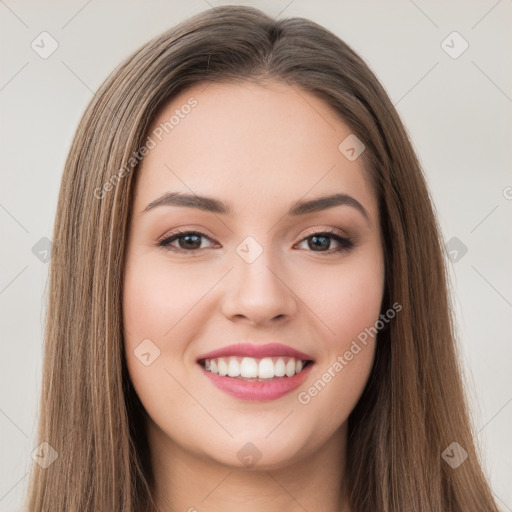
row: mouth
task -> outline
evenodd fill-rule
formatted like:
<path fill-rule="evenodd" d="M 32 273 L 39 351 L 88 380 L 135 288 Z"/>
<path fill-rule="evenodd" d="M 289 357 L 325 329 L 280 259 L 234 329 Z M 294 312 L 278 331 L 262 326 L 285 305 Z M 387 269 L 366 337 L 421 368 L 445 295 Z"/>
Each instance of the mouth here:
<path fill-rule="evenodd" d="M 303 359 L 287 356 L 268 356 L 259 359 L 247 356 L 225 356 L 198 359 L 197 363 L 202 373 L 214 387 L 234 398 L 248 402 L 262 402 L 274 400 L 289 394 L 304 383 L 315 363 L 309 359 Z"/>
<path fill-rule="evenodd" d="M 264 401 L 273 400 L 288 394 L 305 382 L 315 362 L 313 358 L 307 354 L 289 346 L 279 343 L 258 344 L 254 343 L 240 343 L 227 346 L 202 355 L 196 360 L 203 374 L 216 388 L 233 397 L 247 401 Z"/>
<path fill-rule="evenodd" d="M 287 356 L 277 356 L 260 358 L 233 356 L 228 357 L 221 357 L 200 359 L 198 362 L 203 369 L 211 374 L 243 381 L 260 383 L 271 382 L 283 379 L 290 379 L 304 371 L 313 364 L 313 360 L 296 358 Z"/>

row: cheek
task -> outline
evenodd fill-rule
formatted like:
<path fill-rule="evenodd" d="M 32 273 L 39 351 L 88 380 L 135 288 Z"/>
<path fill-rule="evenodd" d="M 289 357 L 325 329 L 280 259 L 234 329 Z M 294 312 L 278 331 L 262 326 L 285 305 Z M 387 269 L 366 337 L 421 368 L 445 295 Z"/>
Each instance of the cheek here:
<path fill-rule="evenodd" d="M 314 310 L 329 329 L 329 346 L 341 350 L 367 328 L 374 325 L 379 317 L 383 296 L 384 284 L 384 271 L 379 252 L 366 251 L 344 265 L 333 267 L 326 272 L 315 274 L 315 283 L 309 283 L 306 289 Z"/>
<path fill-rule="evenodd" d="M 160 418 L 161 423 L 169 421 L 168 414 L 172 411 L 182 410 L 187 404 L 185 394 L 179 392 L 180 387 L 174 377 L 179 381 L 183 380 L 183 374 L 176 374 L 171 363 L 182 359 L 186 339 L 175 333 L 181 326 L 170 333 L 173 327 L 186 313 L 199 291 L 186 285 L 187 277 L 175 271 L 171 272 L 168 267 L 147 257 L 132 254 L 127 262 L 123 290 L 124 347 L 128 371 L 133 385 L 144 407 L 152 417 Z M 162 410 L 162 404 L 166 404 L 166 410 Z"/>
<path fill-rule="evenodd" d="M 373 329 L 379 319 L 384 287 L 384 270 L 380 251 L 368 249 L 342 265 L 330 269 L 328 275 L 323 273 L 315 275 L 315 288 L 310 282 L 305 289 L 310 290 L 309 295 L 313 309 L 328 329 L 321 329 L 325 331 L 322 362 L 313 379 L 309 388 L 304 389 L 298 397 L 298 402 L 315 417 L 322 417 L 324 422 L 319 428 L 327 432 L 335 428 L 349 416 L 364 389 L 372 367 L 377 337 Z M 332 411 L 328 418 L 323 413 L 326 409 Z M 324 293 L 318 293 L 319 285 Z"/>
<path fill-rule="evenodd" d="M 172 379 L 170 372 L 181 382 L 190 370 L 189 361 L 185 358 L 189 339 L 194 336 L 201 327 L 204 316 L 203 304 L 201 300 L 219 277 L 213 272 L 196 268 L 192 270 L 179 265 L 172 265 L 160 257 L 154 258 L 133 252 L 127 260 L 123 292 L 124 348 L 129 373 L 134 386 L 145 406 L 149 408 L 152 401 L 158 399 L 177 404 L 177 396 L 184 396 L 175 392 L 180 386 Z M 160 390 L 157 396 L 154 392 L 155 388 Z"/>
<path fill-rule="evenodd" d="M 321 301 L 324 306 L 322 317 L 331 332 L 324 337 L 324 347 L 322 361 L 310 382 L 310 386 L 301 390 L 297 397 L 300 407 L 317 423 L 315 430 L 326 437 L 331 434 L 347 419 L 357 403 L 365 387 L 370 374 L 373 362 L 377 337 L 372 330 L 379 318 L 383 288 L 383 282 L 380 270 L 368 271 L 368 266 L 361 270 L 352 266 L 350 270 L 345 271 L 336 277 L 331 275 L 329 292 L 322 295 Z M 340 285 L 332 286 L 337 281 Z"/>
<path fill-rule="evenodd" d="M 169 338 L 166 334 L 184 313 L 180 313 L 183 304 L 187 302 L 184 295 L 186 291 L 176 280 L 180 275 L 173 275 L 171 284 L 171 277 L 157 264 L 137 255 L 133 254 L 126 264 L 123 295 L 124 345 L 127 364 L 131 379 L 140 397 L 146 400 L 151 399 L 150 388 L 166 389 L 159 379 L 165 381 L 166 358 L 173 355 L 168 353 L 165 340 Z M 174 351 L 180 350 L 179 343 L 174 343 Z M 176 300 L 176 296 L 180 296 L 180 301 Z M 176 291 L 178 285 L 180 292 Z"/>
<path fill-rule="evenodd" d="M 196 271 L 192 273 L 176 266 L 171 266 L 165 261 L 156 261 L 152 258 L 140 258 L 134 257 L 127 265 L 127 270 L 124 283 L 123 311 L 126 329 L 132 335 L 127 338 L 153 338 L 163 344 L 169 337 L 169 331 L 183 319 L 188 312 L 192 310 L 211 285 L 212 276 L 202 275 Z"/>

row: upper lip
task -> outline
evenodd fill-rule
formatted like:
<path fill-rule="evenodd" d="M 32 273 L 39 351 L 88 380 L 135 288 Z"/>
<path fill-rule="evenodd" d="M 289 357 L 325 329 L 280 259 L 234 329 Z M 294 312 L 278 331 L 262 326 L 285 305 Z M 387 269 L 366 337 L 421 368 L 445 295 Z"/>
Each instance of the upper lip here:
<path fill-rule="evenodd" d="M 314 360 L 311 356 L 288 346 L 278 343 L 271 343 L 262 345 L 258 345 L 245 343 L 240 343 L 227 346 L 202 355 L 197 358 L 197 362 L 206 359 L 211 359 L 226 356 L 250 357 L 260 359 L 265 357 L 280 356 L 287 356 L 306 361 L 307 360 Z"/>

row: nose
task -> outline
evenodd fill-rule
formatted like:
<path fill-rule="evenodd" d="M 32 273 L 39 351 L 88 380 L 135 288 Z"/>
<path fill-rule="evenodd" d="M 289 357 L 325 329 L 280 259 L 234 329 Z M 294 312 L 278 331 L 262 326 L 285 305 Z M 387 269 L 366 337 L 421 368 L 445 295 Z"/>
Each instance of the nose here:
<path fill-rule="evenodd" d="M 288 282 L 292 279 L 286 277 L 283 270 L 276 270 L 276 265 L 264 252 L 257 260 L 251 263 L 247 263 L 241 259 L 237 261 L 230 277 L 225 284 L 226 290 L 223 299 L 222 310 L 224 315 L 232 321 L 243 322 L 250 324 L 264 326 L 280 323 L 286 323 L 297 313 L 297 297 Z"/>

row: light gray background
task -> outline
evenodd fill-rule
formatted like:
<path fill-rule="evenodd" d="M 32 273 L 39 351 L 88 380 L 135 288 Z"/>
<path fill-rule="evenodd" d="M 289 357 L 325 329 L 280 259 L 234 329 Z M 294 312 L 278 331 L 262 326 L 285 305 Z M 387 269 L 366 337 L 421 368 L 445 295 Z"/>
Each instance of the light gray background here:
<path fill-rule="evenodd" d="M 333 31 L 361 54 L 380 79 L 404 120 L 425 170 L 446 242 L 456 236 L 467 248 L 467 253 L 450 264 L 468 392 L 471 400 L 477 442 L 481 447 L 484 466 L 502 510 L 512 512 L 512 449 L 511 318 L 512 306 L 512 231 L 509 227 L 512 207 L 511 145 L 512 63 L 511 1 L 445 2 L 412 0 L 390 1 L 261 1 L 239 2 L 75 1 L 61 2 L 0 0 L 0 47 L 1 163 L 0 216 L 2 235 L 0 270 L 1 341 L 0 366 L 0 511 L 17 511 L 25 492 L 31 452 L 34 448 L 41 374 L 42 330 L 48 267 L 33 254 L 32 247 L 43 237 L 51 238 L 57 198 L 64 162 L 77 124 L 94 91 L 119 62 L 149 39 L 189 16 L 216 5 L 231 3 L 257 6 L 272 15 L 308 17 Z M 48 59 L 42 59 L 30 46 L 42 31 L 48 31 L 60 46 Z M 451 32 L 458 31 L 470 46 L 457 60 L 450 57 L 440 45 Z"/>

